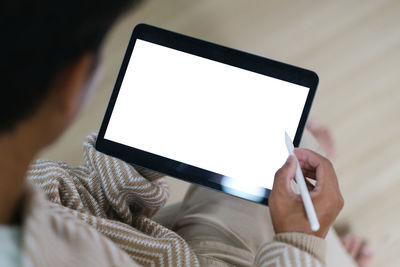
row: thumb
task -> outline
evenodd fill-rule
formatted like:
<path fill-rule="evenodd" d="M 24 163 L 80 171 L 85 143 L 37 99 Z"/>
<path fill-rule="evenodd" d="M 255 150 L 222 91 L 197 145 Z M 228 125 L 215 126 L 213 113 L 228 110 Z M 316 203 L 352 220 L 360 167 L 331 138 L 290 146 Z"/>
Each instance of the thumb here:
<path fill-rule="evenodd" d="M 296 161 L 294 156 L 290 155 L 284 165 L 276 172 L 273 186 L 273 190 L 278 191 L 282 191 L 286 193 L 287 194 L 294 194 L 294 193 L 291 187 L 290 182 L 295 176 L 296 172 Z"/>

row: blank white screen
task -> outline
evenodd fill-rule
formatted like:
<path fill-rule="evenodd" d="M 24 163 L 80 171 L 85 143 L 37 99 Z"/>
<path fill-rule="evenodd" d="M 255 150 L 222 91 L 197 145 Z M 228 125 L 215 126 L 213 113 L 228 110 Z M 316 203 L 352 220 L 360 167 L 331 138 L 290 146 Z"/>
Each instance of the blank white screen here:
<path fill-rule="evenodd" d="M 250 183 L 271 189 L 275 173 L 288 157 L 284 136 L 285 130 L 293 140 L 305 103 L 309 88 L 290 83 L 158 45 L 142 40 L 137 40 L 105 135 L 106 139 L 149 152 Z"/>

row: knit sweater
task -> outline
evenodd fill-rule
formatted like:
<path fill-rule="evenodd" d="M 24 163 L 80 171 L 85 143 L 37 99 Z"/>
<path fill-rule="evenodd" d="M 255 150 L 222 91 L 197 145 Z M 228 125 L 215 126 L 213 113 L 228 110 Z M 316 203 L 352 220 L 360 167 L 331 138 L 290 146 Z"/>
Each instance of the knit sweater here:
<path fill-rule="evenodd" d="M 199 266 L 202 261 L 201 252 L 196 254 L 186 242 L 179 235 L 150 219 L 164 205 L 168 198 L 168 187 L 162 175 L 139 167 L 134 167 L 120 160 L 96 151 L 94 147 L 96 135 L 92 134 L 83 143 L 85 164 L 72 168 L 62 162 L 45 161 L 41 160 L 33 162 L 27 174 L 29 182 L 36 186 L 29 188 L 25 199 L 23 233 L 23 266 Z M 323 239 L 300 233 L 277 234 L 273 239 L 261 246 L 255 258 L 254 266 L 322 266 L 324 260 L 325 244 Z"/>

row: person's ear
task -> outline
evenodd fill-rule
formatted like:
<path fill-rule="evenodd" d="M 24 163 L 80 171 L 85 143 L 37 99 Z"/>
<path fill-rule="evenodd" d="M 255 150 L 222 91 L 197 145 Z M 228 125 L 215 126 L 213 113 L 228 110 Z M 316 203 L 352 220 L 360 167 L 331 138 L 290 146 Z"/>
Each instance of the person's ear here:
<path fill-rule="evenodd" d="M 87 85 L 93 72 L 94 67 L 94 55 L 90 53 L 85 53 L 76 60 L 62 70 L 57 76 L 53 84 L 52 91 L 53 98 L 56 109 L 64 119 L 70 122 L 83 106 L 83 102 L 84 97 L 87 93 L 88 87 Z"/>
<path fill-rule="evenodd" d="M 42 103 L 32 115 L 31 117 L 24 122 L 21 122 L 18 128 L 24 135 L 28 135 L 30 139 L 35 141 L 34 146 L 40 149 L 56 140 L 73 121 L 85 102 L 84 100 L 90 88 L 89 84 L 94 73 L 96 60 L 95 54 L 89 53 L 85 53 L 58 72 L 51 85 L 48 93 Z"/>

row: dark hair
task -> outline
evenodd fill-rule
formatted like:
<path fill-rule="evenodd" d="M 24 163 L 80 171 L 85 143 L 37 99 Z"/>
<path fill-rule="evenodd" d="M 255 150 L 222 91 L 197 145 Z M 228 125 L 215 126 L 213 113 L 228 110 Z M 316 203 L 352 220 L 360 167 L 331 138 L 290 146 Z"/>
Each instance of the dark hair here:
<path fill-rule="evenodd" d="M 86 52 L 96 53 L 105 35 L 116 18 L 125 10 L 139 1 L 131 0 L 40 0 L 36 1 L 26 0 L 7 0 L 0 3 L 0 36 L 0 71 L 1 75 L 0 118 L 0 133 L 12 128 L 20 121 L 32 114 L 46 96 L 56 75 L 63 69 Z"/>

